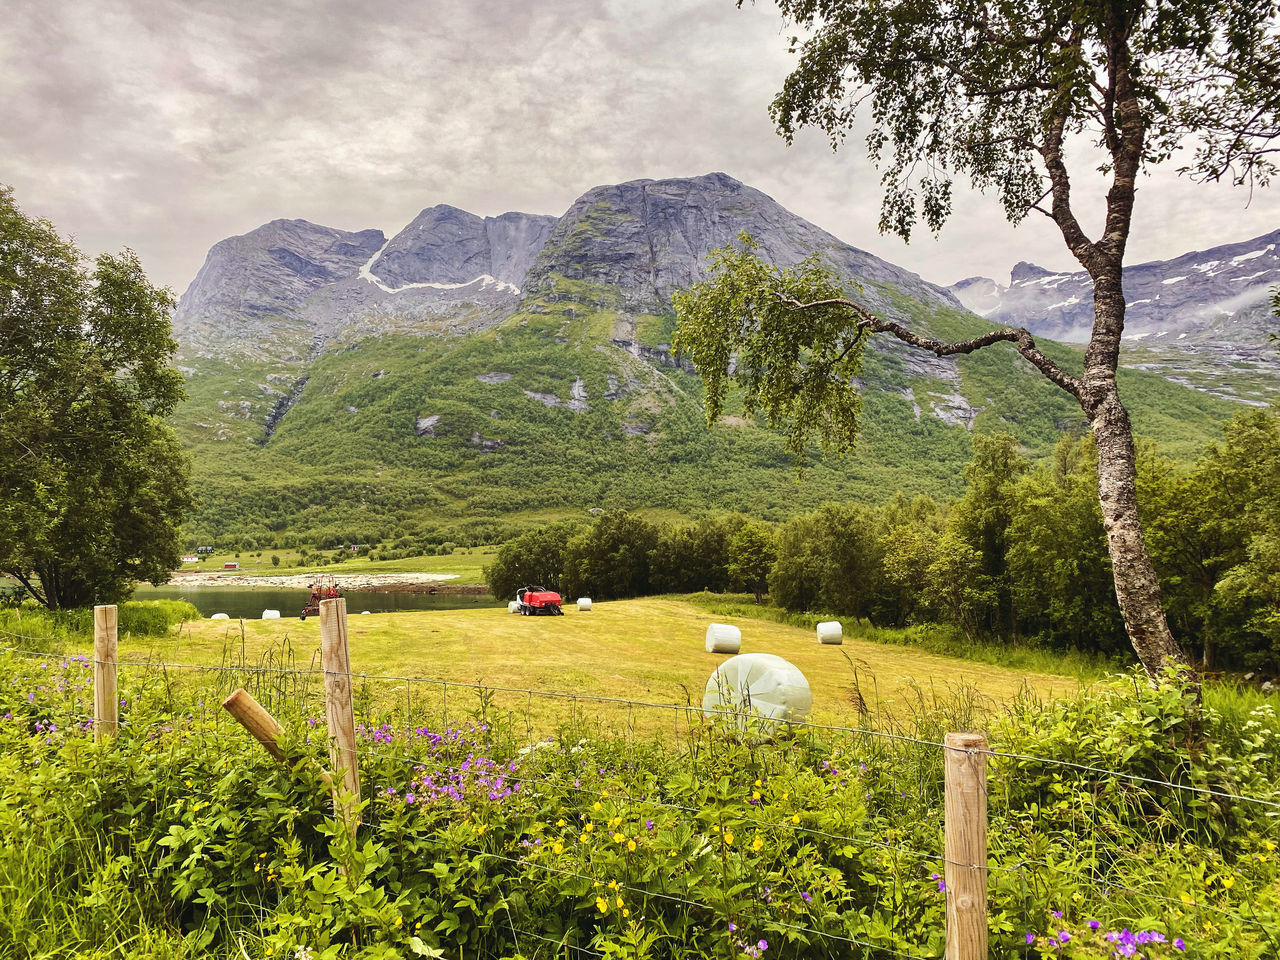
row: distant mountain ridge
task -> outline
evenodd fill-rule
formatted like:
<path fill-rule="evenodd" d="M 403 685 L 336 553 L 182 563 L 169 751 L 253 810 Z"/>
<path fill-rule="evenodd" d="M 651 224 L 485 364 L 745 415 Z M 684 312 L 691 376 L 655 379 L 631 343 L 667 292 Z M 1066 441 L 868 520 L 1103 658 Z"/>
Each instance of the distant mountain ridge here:
<path fill-rule="evenodd" d="M 793 264 L 816 250 L 849 278 L 893 284 L 911 295 L 952 307 L 960 304 L 951 294 L 914 274 L 843 242 L 788 211 L 766 195 L 721 172 L 700 177 L 637 181 L 596 187 L 584 194 L 560 217 L 515 213 L 483 218 L 446 204 L 428 207 L 391 239 L 374 229 L 351 233 L 299 220 L 279 220 L 215 244 L 179 304 L 173 325 L 178 341 L 197 352 L 282 350 L 281 356 L 298 360 L 313 352 L 303 348 L 314 339 L 327 340 L 348 331 L 443 329 L 464 333 L 491 327 L 515 311 L 527 294 L 546 294 L 561 278 L 606 286 L 622 291 L 628 310 L 655 315 L 669 308 L 669 295 L 706 275 L 705 255 L 747 231 L 758 240 L 762 255 L 776 264 Z"/>
<path fill-rule="evenodd" d="M 1253 239 L 1188 253 L 1168 261 L 1154 261 L 1125 267 L 1123 278 L 1126 303 L 1125 341 L 1149 345 L 1222 343 L 1259 344 L 1276 327 L 1270 304 L 1270 290 L 1280 282 L 1280 234 L 1279 230 Z M 1056 273 L 1023 261 L 1013 267 L 1008 285 L 983 277 L 966 278 L 949 288 L 967 308 L 996 322 L 1026 327 L 1034 334 L 1071 342 L 1086 341 L 1093 321 L 1092 285 L 1085 272 Z"/>

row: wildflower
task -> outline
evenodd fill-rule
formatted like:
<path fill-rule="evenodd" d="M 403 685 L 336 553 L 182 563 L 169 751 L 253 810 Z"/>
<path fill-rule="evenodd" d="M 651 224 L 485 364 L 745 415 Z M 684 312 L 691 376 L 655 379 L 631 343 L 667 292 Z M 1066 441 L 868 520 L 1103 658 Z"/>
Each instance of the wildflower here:
<path fill-rule="evenodd" d="M 802 891 L 800 895 L 802 899 L 805 903 L 812 903 L 812 897 L 810 893 L 806 891 Z"/>
<path fill-rule="evenodd" d="M 607 914 L 609 907 L 608 901 L 601 897 L 597 897 L 595 902 L 598 910 L 601 914 Z"/>
<path fill-rule="evenodd" d="M 618 885 L 616 880 L 609 881 L 608 888 L 611 890 L 618 890 Z"/>
<path fill-rule="evenodd" d="M 757 852 L 761 850 L 764 844 L 764 842 L 761 837 L 758 836 L 754 838 L 752 845 L 752 849 Z"/>
<path fill-rule="evenodd" d="M 728 927 L 729 932 L 734 932 L 738 929 L 734 922 L 730 921 Z"/>
<path fill-rule="evenodd" d="M 623 908 L 623 899 L 619 896 L 616 901 L 617 906 L 619 909 Z"/>
<path fill-rule="evenodd" d="M 637 845 L 635 840 L 628 840 L 627 847 L 629 852 L 633 852 L 637 849 Z"/>
<path fill-rule="evenodd" d="M 552 846 L 552 852 L 557 855 L 561 854 L 563 851 L 563 844 L 558 841 Z"/>
<path fill-rule="evenodd" d="M 793 824 L 800 824 L 800 818 L 798 814 L 792 816 L 791 820 Z"/>
<path fill-rule="evenodd" d="M 1227 875 L 1220 878 L 1220 882 L 1225 889 L 1229 889 L 1235 884 L 1234 876 Z"/>
<path fill-rule="evenodd" d="M 589 822 L 583 828 L 585 833 L 591 833 L 594 829 L 594 824 Z"/>
<path fill-rule="evenodd" d="M 1053 911 L 1051 915 L 1055 918 L 1061 919 L 1063 915 L 1061 911 Z"/>
<path fill-rule="evenodd" d="M 768 946 L 767 940 L 762 939 L 757 942 L 757 949 L 762 952 L 767 951 Z"/>
<path fill-rule="evenodd" d="M 1097 931 L 1101 925 L 1099 921 L 1095 920 L 1090 920 L 1088 924 L 1091 931 Z"/>
<path fill-rule="evenodd" d="M 646 821 L 646 828 L 651 832 L 654 828 L 654 822 L 651 818 Z"/>
<path fill-rule="evenodd" d="M 597 801 L 593 804 L 592 809 L 594 811 L 600 811 L 602 807 L 601 806 L 601 802 Z"/>
<path fill-rule="evenodd" d="M 733 843 L 733 834 L 727 831 L 723 833 L 723 840 L 725 844 L 731 846 Z"/>
<path fill-rule="evenodd" d="M 613 841 L 617 844 L 623 843 L 626 839 L 624 835 L 619 832 L 615 832 L 612 836 Z"/>
<path fill-rule="evenodd" d="M 583 832 L 580 836 L 580 842 L 587 843 L 589 839 L 589 833 Z"/>
<path fill-rule="evenodd" d="M 1063 944 L 1068 943 L 1071 939 L 1071 934 L 1067 931 L 1063 930 L 1058 932 L 1058 941 Z"/>
<path fill-rule="evenodd" d="M 1026 944 L 1030 945 L 1035 942 L 1035 934 L 1032 932 L 1027 932 L 1025 935 L 1025 940 Z"/>
<path fill-rule="evenodd" d="M 757 790 L 752 792 L 752 800 L 761 800 L 761 793 Z"/>
<path fill-rule="evenodd" d="M 559 819 L 556 823 L 557 828 L 558 827 L 564 827 L 565 825 L 565 820 L 563 819 Z"/>
<path fill-rule="evenodd" d="M 1183 939 L 1179 937 L 1174 939 L 1173 944 L 1174 948 L 1180 951 L 1185 951 L 1185 943 Z"/>
<path fill-rule="evenodd" d="M 622 911 L 622 914 L 625 919 L 626 918 L 630 916 L 630 913 L 629 909 L 625 908 Z"/>

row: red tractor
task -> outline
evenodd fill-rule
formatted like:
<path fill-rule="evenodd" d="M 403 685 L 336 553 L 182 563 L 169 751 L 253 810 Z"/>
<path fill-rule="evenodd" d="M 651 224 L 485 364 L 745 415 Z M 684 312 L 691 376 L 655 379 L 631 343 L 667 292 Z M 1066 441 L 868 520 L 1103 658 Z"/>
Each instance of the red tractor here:
<path fill-rule="evenodd" d="M 561 596 L 557 593 L 540 586 L 528 586 L 518 590 L 516 594 L 516 600 L 521 615 L 529 616 L 546 615 L 558 616 L 563 615 Z"/>
<path fill-rule="evenodd" d="M 319 577 L 317 581 L 309 585 L 310 594 L 307 602 L 300 616 L 300 620 L 305 621 L 308 615 L 318 615 L 320 601 L 337 598 L 343 595 L 341 589 L 337 586 L 335 576 L 329 575 Z"/>

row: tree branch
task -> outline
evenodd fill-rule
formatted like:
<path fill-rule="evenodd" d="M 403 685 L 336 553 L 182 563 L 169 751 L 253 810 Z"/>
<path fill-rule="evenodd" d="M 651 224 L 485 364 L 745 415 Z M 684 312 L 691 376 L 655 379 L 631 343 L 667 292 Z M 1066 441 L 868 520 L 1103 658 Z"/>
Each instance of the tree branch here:
<path fill-rule="evenodd" d="M 961 354 L 968 354 L 1000 342 L 1011 342 L 1017 351 L 1051 381 L 1080 401 L 1082 394 L 1082 384 L 1039 350 L 1031 334 L 1024 328 L 1006 328 L 990 331 L 978 337 L 963 341 L 949 342 L 920 336 L 896 321 L 881 319 L 856 302 L 846 298 L 831 298 L 806 303 L 777 292 L 778 300 L 797 310 L 804 310 L 835 306 L 847 308 L 857 317 L 856 326 L 860 333 L 886 333 L 912 346 L 932 352 L 939 357 Z"/>

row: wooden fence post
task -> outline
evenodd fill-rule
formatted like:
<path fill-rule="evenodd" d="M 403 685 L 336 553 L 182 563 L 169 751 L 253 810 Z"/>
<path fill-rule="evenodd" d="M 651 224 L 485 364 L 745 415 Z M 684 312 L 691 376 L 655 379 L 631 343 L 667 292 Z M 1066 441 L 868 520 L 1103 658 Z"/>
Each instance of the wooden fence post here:
<path fill-rule="evenodd" d="M 95 742 L 102 742 L 110 735 L 116 734 L 118 729 L 117 644 L 117 605 L 100 605 L 94 607 L 94 735 Z"/>
<path fill-rule="evenodd" d="M 987 821 L 986 738 L 980 734 L 950 733 L 945 736 L 945 810 L 944 875 L 946 891 L 946 960 L 988 960 L 987 893 Z"/>
<path fill-rule="evenodd" d="M 275 760 L 284 761 L 284 754 L 278 742 L 285 732 L 277 720 L 249 694 L 243 687 L 237 689 L 223 701 L 222 706 L 250 732 Z"/>
<path fill-rule="evenodd" d="M 321 652 L 325 679 L 326 708 L 331 762 L 334 773 L 334 799 L 336 815 L 346 823 L 348 829 L 353 835 L 359 823 L 358 809 L 353 805 L 358 802 L 360 791 L 353 706 L 346 607 L 345 597 L 320 601 Z"/>

